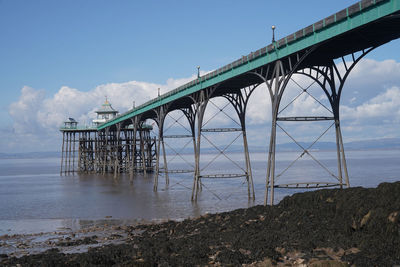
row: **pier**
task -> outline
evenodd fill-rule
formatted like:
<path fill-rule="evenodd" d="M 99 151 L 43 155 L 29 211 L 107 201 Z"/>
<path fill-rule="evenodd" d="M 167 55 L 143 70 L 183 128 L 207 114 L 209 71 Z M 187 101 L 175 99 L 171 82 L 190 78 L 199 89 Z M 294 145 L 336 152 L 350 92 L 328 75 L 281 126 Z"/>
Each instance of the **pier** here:
<path fill-rule="evenodd" d="M 255 198 L 246 128 L 246 116 L 249 100 L 256 89 L 261 85 L 266 85 L 271 99 L 272 120 L 266 169 L 264 203 L 274 204 L 274 188 L 300 188 L 349 187 L 350 185 L 340 120 L 340 101 L 348 76 L 361 59 L 371 52 L 387 43 L 400 37 L 400 0 L 363 0 L 292 34 L 278 40 L 273 36 L 272 43 L 203 76 L 199 73 L 197 78 L 177 88 L 119 115 L 110 108 L 105 112 L 98 111 L 98 120 L 94 126 L 80 128 L 72 118 L 65 122 L 61 130 L 63 137 L 61 168 L 62 173 L 78 172 L 113 173 L 115 178 L 121 173 L 129 173 L 131 177 L 137 172 L 154 172 L 154 190 L 158 190 L 159 176 L 163 173 L 167 185 L 171 174 L 183 172 L 193 172 L 192 200 L 196 201 L 205 179 L 243 179 L 247 186 L 247 195 L 250 200 Z M 333 181 L 328 182 L 303 180 L 295 183 L 280 183 L 279 178 L 282 173 L 277 173 L 275 160 L 276 156 L 277 131 L 288 136 L 302 151 L 297 159 L 286 168 L 284 172 L 301 157 L 308 156 L 319 165 L 324 172 L 328 172 Z M 241 139 L 245 166 L 234 172 L 211 173 L 200 167 L 201 149 L 201 141 L 205 139 L 224 156 L 226 150 L 211 141 L 210 135 L 226 135 L 237 133 L 234 140 Z M 301 87 L 299 93 L 294 99 L 285 99 L 285 89 L 295 76 L 307 77 L 311 84 L 317 84 L 324 93 L 329 104 L 327 105 L 314 98 L 329 115 L 323 114 L 285 116 L 283 111 L 302 95 L 313 96 L 308 90 L 309 86 Z M 168 138 L 185 138 L 193 147 L 194 164 L 192 170 L 175 170 L 168 168 L 165 145 Z M 329 170 L 312 153 L 313 146 L 330 130 L 334 131 L 337 160 L 337 169 L 336 174 Z M 305 147 L 292 136 L 285 126 L 289 123 L 301 123 L 306 124 L 327 122 L 327 127 L 310 146 Z M 213 106 L 222 114 L 227 104 L 234 108 L 234 114 L 227 114 L 237 119 L 238 123 L 237 127 L 209 127 L 205 117 L 206 110 Z M 166 135 L 165 120 L 172 114 L 181 113 L 186 122 L 182 127 L 182 134 Z M 217 105 L 216 98 L 223 98 L 226 104 L 222 106 Z M 158 130 L 155 136 L 150 125 L 156 126 Z M 282 105 L 284 98 L 289 105 Z"/>
<path fill-rule="evenodd" d="M 153 172 L 156 159 L 156 137 L 151 137 L 150 132 L 152 129 L 151 125 L 141 124 L 136 128 L 127 126 L 122 128 L 113 128 L 102 131 L 97 131 L 97 126 L 116 116 L 118 112 L 113 109 L 110 103 L 106 100 L 101 109 L 97 111 L 97 119 L 93 120 L 93 125 L 87 126 L 78 126 L 78 122 L 74 118 L 69 118 L 60 129 L 63 135 L 61 165 L 61 174 L 68 174 L 77 172 L 82 173 L 98 173 L 100 174 L 113 173 L 115 178 L 121 173 L 129 173 L 132 177 L 134 172 Z"/>

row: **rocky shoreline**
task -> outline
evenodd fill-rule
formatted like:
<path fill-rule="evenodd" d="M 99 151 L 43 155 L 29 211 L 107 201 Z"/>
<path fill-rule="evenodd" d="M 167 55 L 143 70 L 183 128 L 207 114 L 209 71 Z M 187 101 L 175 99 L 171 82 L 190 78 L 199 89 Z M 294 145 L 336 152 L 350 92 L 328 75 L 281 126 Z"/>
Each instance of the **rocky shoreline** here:
<path fill-rule="evenodd" d="M 68 232 L 54 241 L 54 247 L 38 254 L 18 257 L 7 254 L 0 254 L 0 265 L 9 266 L 57 266 L 61 265 L 74 266 L 88 266 L 92 265 L 107 266 L 147 266 L 151 265 L 170 266 L 272 266 L 276 265 L 281 266 L 389 266 L 400 265 L 400 182 L 380 184 L 377 188 L 328 189 L 297 194 L 283 199 L 278 205 L 271 207 L 258 206 L 217 214 L 208 214 L 196 219 L 188 219 L 180 222 L 170 221 L 157 224 L 129 226 L 114 226 L 103 233 L 89 231 L 84 234 Z M 62 248 L 83 246 L 85 252 L 63 250 Z M 6 243 L 7 236 L 0 237 L 0 252 Z"/>

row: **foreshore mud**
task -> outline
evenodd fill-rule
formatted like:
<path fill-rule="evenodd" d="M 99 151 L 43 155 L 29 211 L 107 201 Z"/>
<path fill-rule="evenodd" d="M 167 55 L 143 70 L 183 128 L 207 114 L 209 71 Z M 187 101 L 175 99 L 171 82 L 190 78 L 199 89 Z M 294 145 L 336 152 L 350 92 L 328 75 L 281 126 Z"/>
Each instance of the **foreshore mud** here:
<path fill-rule="evenodd" d="M 7 254 L 0 254 L 0 265 L 9 266 L 56 266 L 60 265 L 75 266 L 97 265 L 102 266 L 208 266 L 292 266 L 387 266 L 400 265 L 400 182 L 380 184 L 377 188 L 328 189 L 297 194 L 285 198 L 276 206 L 258 206 L 217 214 L 207 214 L 197 219 L 187 219 L 180 222 L 170 221 L 158 224 L 114 227 L 107 231 L 99 232 L 75 233 L 69 232 L 55 240 L 53 248 L 37 254 L 17 257 Z M 79 250 L 65 251 L 65 247 L 87 246 L 78 254 Z M 1 236 L 0 241 L 0 252 L 7 244 L 7 236 Z M 117 242 L 103 242 L 110 239 Z"/>

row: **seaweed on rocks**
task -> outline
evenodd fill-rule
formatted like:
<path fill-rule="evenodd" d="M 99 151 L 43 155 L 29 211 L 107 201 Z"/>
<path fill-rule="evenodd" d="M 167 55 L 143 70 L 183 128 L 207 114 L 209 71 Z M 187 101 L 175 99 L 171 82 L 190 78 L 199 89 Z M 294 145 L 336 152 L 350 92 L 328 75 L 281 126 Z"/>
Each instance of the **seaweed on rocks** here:
<path fill-rule="evenodd" d="M 257 206 L 216 214 L 207 214 L 196 219 L 189 219 L 179 222 L 170 221 L 158 224 L 126 227 L 127 241 L 123 244 L 91 248 L 87 253 L 73 254 L 64 254 L 54 249 L 41 254 L 21 257 L 3 257 L 1 264 L 9 267 L 18 264 L 29 266 L 51 266 L 55 265 L 84 266 L 96 265 L 103 266 L 147 266 L 151 265 L 168 266 L 198 266 L 213 265 L 232 266 L 245 265 L 249 266 L 283 264 L 305 264 L 311 266 L 344 266 L 348 265 L 363 266 L 392 266 L 400 263 L 400 182 L 380 184 L 377 188 L 328 189 L 296 194 L 285 198 L 276 206 Z M 88 239 L 81 242 L 92 242 Z"/>

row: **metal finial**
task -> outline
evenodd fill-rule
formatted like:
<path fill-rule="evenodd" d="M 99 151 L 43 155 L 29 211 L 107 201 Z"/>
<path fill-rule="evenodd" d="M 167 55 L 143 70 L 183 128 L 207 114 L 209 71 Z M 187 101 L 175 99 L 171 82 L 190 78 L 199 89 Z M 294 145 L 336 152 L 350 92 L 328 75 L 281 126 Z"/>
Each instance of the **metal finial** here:
<path fill-rule="evenodd" d="M 200 66 L 197 66 L 198 71 L 197 78 L 200 78 Z"/>
<path fill-rule="evenodd" d="M 133 108 L 135 108 L 135 101 L 133 101 Z"/>
<path fill-rule="evenodd" d="M 273 24 L 271 28 L 272 28 L 273 37 L 272 35 L 272 43 L 276 42 L 275 41 L 275 30 L 276 28 Z"/>
<path fill-rule="evenodd" d="M 158 97 L 160 97 L 160 88 L 158 88 Z"/>

